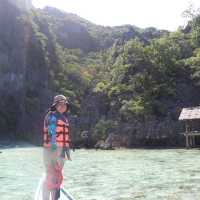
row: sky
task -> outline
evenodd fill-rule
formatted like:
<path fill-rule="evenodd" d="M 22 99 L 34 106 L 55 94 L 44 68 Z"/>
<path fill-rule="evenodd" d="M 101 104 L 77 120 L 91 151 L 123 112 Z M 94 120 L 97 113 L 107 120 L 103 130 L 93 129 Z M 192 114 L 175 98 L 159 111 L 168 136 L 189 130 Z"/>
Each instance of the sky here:
<path fill-rule="evenodd" d="M 110 26 L 116 26 L 120 25 L 129 24 L 137 26 L 141 28 L 151 27 L 155 27 L 159 29 L 164 29 L 174 31 L 180 26 L 184 26 L 187 20 L 182 15 L 183 11 L 187 9 L 191 3 L 196 8 L 200 8 L 200 0 L 32 0 L 34 7 L 42 8 L 48 5 L 49 6 L 55 7 L 70 13 L 73 13 L 94 23 L 99 25 Z"/>

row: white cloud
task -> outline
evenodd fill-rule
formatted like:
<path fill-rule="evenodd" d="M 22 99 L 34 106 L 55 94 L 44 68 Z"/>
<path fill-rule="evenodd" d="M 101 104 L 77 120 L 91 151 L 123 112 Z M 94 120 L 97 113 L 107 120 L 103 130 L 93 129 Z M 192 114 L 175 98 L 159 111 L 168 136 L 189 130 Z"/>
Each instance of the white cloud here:
<path fill-rule="evenodd" d="M 189 0 L 33 0 L 33 4 L 37 7 L 41 8 L 47 5 L 59 8 L 68 12 L 74 13 L 97 24 L 104 25 L 108 25 L 112 26 L 126 24 L 130 24 L 145 28 L 146 27 L 153 26 L 158 28 L 163 29 L 175 30 L 179 25 L 184 25 L 185 21 L 182 17 L 182 13 L 189 5 L 191 1 L 196 7 L 200 7 L 200 0 L 187 1 Z"/>

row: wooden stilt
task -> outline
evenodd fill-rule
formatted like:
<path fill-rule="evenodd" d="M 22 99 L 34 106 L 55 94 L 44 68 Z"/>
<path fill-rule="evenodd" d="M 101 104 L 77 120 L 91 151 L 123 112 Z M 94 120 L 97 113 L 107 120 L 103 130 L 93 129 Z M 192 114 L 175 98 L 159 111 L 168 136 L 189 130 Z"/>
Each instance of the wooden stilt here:
<path fill-rule="evenodd" d="M 189 144 L 190 149 L 192 147 L 192 143 L 191 136 L 188 136 Z"/>
<path fill-rule="evenodd" d="M 189 137 L 186 133 L 185 138 L 186 136 L 186 147 L 188 150 L 189 146 Z"/>
<path fill-rule="evenodd" d="M 195 136 L 192 136 L 192 147 L 195 147 Z"/>
<path fill-rule="evenodd" d="M 186 136 L 185 134 L 186 138 L 186 148 L 188 149 L 190 147 L 190 143 L 189 139 L 190 139 L 188 134 L 189 132 L 189 125 L 187 121 L 185 125 L 186 125 Z"/>

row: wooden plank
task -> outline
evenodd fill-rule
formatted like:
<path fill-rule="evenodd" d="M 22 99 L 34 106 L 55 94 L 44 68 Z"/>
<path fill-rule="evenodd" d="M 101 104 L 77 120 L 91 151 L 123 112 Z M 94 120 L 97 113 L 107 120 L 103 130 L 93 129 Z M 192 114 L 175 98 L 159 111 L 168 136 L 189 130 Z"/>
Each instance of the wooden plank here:
<path fill-rule="evenodd" d="M 200 136 L 200 133 L 180 133 L 183 134 L 185 137 L 186 135 L 191 136 Z"/>

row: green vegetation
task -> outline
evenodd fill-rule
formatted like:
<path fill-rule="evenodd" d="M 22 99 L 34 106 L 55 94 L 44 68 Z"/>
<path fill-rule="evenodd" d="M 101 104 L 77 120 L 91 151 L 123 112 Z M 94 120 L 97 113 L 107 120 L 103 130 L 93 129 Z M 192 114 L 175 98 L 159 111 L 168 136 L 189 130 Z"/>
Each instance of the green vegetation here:
<path fill-rule="evenodd" d="M 86 145 L 93 146 L 99 139 L 106 139 L 109 134 L 122 135 L 127 135 L 132 145 L 144 145 L 153 140 L 152 145 L 163 145 L 163 140 L 167 141 L 167 145 L 182 145 L 178 141 L 182 126 L 177 120 L 180 110 L 184 106 L 195 106 L 199 104 L 200 94 L 200 15 L 189 10 L 184 13 L 191 18 L 187 26 L 174 32 L 170 32 L 153 28 L 141 29 L 130 25 L 117 27 L 104 27 L 95 25 L 75 15 L 62 12 L 53 8 L 46 8 L 42 10 L 33 10 L 20 16 L 20 23 L 28 29 L 24 34 L 29 39 L 26 46 L 26 65 L 24 73 L 24 84 L 22 88 L 23 99 L 19 101 L 21 106 L 19 111 L 11 115 L 11 111 L 3 109 L 3 101 L 0 110 L 0 122 L 2 129 L 7 126 L 14 130 L 22 131 L 19 126 L 20 120 L 16 117 L 21 111 L 23 121 L 27 120 L 33 125 L 43 118 L 46 109 L 51 102 L 53 95 L 62 93 L 68 97 L 71 103 L 70 116 L 74 140 L 77 145 L 85 144 L 85 139 L 80 138 L 83 131 L 88 131 L 89 135 Z M 0 68 L 1 73 L 9 73 L 5 65 L 1 63 Z M 18 97 L 13 99 L 14 103 Z"/>

